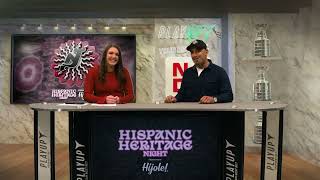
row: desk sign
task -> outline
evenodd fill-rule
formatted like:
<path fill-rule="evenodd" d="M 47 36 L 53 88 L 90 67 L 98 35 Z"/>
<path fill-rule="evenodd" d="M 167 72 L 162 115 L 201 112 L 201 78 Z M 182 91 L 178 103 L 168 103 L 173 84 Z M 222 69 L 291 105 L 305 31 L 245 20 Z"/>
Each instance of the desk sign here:
<path fill-rule="evenodd" d="M 235 134 L 239 140 L 237 133 L 230 133 L 230 137 L 223 134 L 228 131 L 229 124 L 225 124 L 226 119 L 222 118 L 224 113 L 210 112 L 129 112 L 76 112 L 73 121 L 73 135 L 72 140 L 74 152 L 71 152 L 72 160 L 72 180 L 96 180 L 100 179 L 127 180 L 170 180 L 175 179 L 192 180 L 196 179 L 207 180 L 213 180 L 226 179 L 231 180 L 242 179 L 242 170 L 241 149 L 241 142 L 235 140 L 232 135 Z M 232 118 L 232 115 L 225 118 Z M 239 115 L 236 111 L 235 116 Z"/>

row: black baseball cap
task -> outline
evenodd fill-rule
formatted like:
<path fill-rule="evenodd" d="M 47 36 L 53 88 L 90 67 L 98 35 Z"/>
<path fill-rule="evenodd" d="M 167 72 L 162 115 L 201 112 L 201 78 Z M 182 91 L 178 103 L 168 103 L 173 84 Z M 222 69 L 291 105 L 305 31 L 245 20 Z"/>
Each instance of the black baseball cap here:
<path fill-rule="evenodd" d="M 190 51 L 193 49 L 201 50 L 203 49 L 207 49 L 207 45 L 201 40 L 197 40 L 199 39 L 192 41 L 190 45 L 186 48 L 189 52 Z"/>

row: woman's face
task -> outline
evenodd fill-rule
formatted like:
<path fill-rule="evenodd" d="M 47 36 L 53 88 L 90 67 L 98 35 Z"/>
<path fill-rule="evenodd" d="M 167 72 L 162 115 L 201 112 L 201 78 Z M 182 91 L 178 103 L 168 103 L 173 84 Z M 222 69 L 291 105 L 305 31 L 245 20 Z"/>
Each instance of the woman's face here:
<path fill-rule="evenodd" d="M 111 66 L 114 66 L 118 63 L 119 59 L 119 52 L 117 48 L 113 47 L 111 47 L 108 51 L 106 57 L 107 64 Z"/>

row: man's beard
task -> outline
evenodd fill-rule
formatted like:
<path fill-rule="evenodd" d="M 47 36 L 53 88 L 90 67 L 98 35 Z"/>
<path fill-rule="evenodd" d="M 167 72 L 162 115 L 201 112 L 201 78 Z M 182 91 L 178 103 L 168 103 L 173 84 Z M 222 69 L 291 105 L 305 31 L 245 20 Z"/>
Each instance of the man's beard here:
<path fill-rule="evenodd" d="M 205 60 L 204 62 L 203 60 L 199 58 L 194 60 L 193 60 L 196 67 L 197 67 L 201 69 L 203 69 L 205 64 Z"/>

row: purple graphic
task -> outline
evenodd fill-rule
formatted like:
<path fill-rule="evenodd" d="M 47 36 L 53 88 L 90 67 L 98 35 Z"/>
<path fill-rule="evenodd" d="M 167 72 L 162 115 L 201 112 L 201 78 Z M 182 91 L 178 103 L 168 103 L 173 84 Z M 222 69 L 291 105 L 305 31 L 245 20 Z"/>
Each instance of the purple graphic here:
<path fill-rule="evenodd" d="M 119 146 L 118 151 L 143 151 L 143 157 L 166 157 L 169 151 L 188 151 L 192 150 L 192 130 L 188 129 L 183 130 L 177 129 L 179 130 L 119 130 Z"/>
<path fill-rule="evenodd" d="M 16 88 L 20 91 L 24 93 L 28 92 L 33 91 L 41 84 L 43 76 L 43 66 L 39 59 L 37 57 L 33 56 L 27 56 L 22 58 L 16 66 L 15 69 L 15 74 L 17 75 L 16 84 Z"/>
<path fill-rule="evenodd" d="M 102 54 L 108 44 L 116 44 L 120 46 L 122 53 L 123 64 L 128 70 L 132 79 L 135 91 L 136 76 L 135 71 L 136 43 L 134 35 L 89 34 L 47 34 L 35 35 L 30 34 L 26 35 L 12 35 L 12 70 L 11 93 L 11 103 L 24 103 L 49 102 L 79 102 L 83 101 L 83 83 L 86 75 L 89 69 L 100 63 Z"/>
<path fill-rule="evenodd" d="M 94 62 L 99 56 L 95 51 L 95 46 L 89 46 L 88 42 L 82 42 L 79 38 L 74 40 L 69 40 L 65 43 L 61 44 L 59 48 L 55 50 L 55 55 L 53 58 L 54 63 L 52 67 L 55 71 L 55 76 L 59 78 L 59 82 L 62 84 L 67 84 L 68 87 L 72 87 L 74 85 L 81 87 L 84 80 L 84 76 L 88 73 L 88 69 L 93 66 Z"/>

